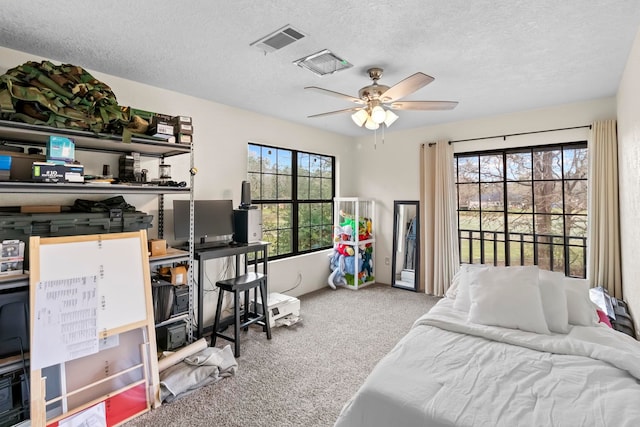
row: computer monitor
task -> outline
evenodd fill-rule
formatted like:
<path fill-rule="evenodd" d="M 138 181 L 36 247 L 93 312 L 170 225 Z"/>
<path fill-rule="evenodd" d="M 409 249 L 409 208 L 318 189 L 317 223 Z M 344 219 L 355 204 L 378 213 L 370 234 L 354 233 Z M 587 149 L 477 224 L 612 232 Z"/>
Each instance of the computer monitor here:
<path fill-rule="evenodd" d="M 233 241 L 233 204 L 232 200 L 194 200 L 194 244 L 217 244 L 224 245 Z M 174 216 L 174 236 L 177 241 L 189 241 L 189 200 L 173 200 Z"/>

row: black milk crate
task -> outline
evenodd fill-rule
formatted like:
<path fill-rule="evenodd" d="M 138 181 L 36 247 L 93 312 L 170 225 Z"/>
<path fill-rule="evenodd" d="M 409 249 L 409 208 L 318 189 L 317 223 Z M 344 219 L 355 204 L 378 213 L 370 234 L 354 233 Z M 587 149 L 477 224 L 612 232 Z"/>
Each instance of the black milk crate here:
<path fill-rule="evenodd" d="M 150 228 L 154 217 L 144 212 L 137 211 L 135 212 L 124 212 L 120 215 L 112 215 L 108 212 L 89 213 L 83 212 L 55 213 L 35 213 L 31 214 L 15 213 L 0 213 L 0 241 L 17 239 L 25 242 L 24 269 L 28 270 L 28 252 L 29 240 L 30 236 L 51 237 L 111 233 L 137 231 Z"/>

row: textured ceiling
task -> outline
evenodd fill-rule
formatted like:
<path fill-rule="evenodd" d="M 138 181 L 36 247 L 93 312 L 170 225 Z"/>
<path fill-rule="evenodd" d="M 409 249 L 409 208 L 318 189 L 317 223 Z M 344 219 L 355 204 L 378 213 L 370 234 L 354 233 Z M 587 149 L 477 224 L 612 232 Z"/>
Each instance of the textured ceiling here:
<path fill-rule="evenodd" d="M 390 86 L 419 71 L 435 77 L 435 81 L 404 100 L 448 100 L 460 102 L 453 111 L 398 111 L 399 118 L 390 131 L 614 96 L 634 38 L 640 24 L 640 1 L 636 0 L 432 0 L 366 1 L 346 0 L 210 1 L 138 0 L 130 2 L 95 2 L 27 0 L 5 0 L 0 18 L 0 45 L 13 49 L 218 102 L 355 137 L 372 132 L 354 125 L 348 114 L 311 119 L 305 116 L 355 106 L 347 101 L 302 89 L 306 86 L 317 86 L 355 96 L 360 88 L 370 83 L 365 71 L 374 65 L 385 69 L 380 83 Z M 322 78 L 292 64 L 294 60 L 327 48 L 355 66 Z M 267 55 L 249 44 L 288 24 L 307 34 L 302 40 Z"/>

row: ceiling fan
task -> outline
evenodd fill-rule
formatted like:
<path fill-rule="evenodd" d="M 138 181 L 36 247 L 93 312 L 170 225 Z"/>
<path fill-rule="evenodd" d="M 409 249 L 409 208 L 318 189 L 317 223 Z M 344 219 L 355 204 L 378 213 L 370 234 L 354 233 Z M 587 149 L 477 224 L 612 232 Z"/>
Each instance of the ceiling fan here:
<path fill-rule="evenodd" d="M 344 113 L 352 113 L 352 119 L 359 126 L 364 126 L 372 130 L 376 129 L 382 124 L 388 127 L 399 117 L 392 110 L 452 110 L 459 102 L 449 101 L 399 101 L 405 97 L 432 82 L 435 78 L 420 72 L 416 73 L 408 77 L 391 87 L 377 83 L 384 70 L 380 68 L 375 67 L 366 70 L 373 83 L 360 89 L 356 97 L 313 86 L 304 88 L 317 91 L 321 93 L 345 99 L 360 106 L 356 107 L 307 116 L 311 118 Z"/>

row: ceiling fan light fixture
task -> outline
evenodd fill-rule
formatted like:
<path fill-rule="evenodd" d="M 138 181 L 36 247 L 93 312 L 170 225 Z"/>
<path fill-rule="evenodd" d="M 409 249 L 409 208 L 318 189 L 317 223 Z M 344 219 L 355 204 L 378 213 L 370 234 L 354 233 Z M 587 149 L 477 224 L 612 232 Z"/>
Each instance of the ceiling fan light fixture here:
<path fill-rule="evenodd" d="M 351 117 L 355 124 L 361 127 L 364 125 L 369 118 L 369 116 L 366 110 L 365 109 L 361 109 L 353 114 L 352 115 Z"/>
<path fill-rule="evenodd" d="M 375 130 L 379 128 L 379 124 L 374 121 L 373 121 L 371 117 L 369 117 L 366 122 L 365 125 L 366 128 L 370 130 Z"/>
<path fill-rule="evenodd" d="M 386 113 L 384 109 L 379 105 L 377 105 L 372 108 L 371 113 L 371 118 L 376 124 L 380 124 L 384 122 L 386 117 Z"/>
<path fill-rule="evenodd" d="M 411 75 L 400 82 L 390 87 L 378 83 L 383 71 L 381 68 L 370 68 L 367 72 L 373 83 L 359 89 L 357 97 L 314 86 L 304 87 L 310 89 L 349 101 L 359 106 L 350 108 L 313 115 L 307 117 L 321 117 L 341 113 L 350 113 L 352 119 L 357 126 L 373 130 L 379 129 L 380 125 L 390 127 L 399 117 L 392 110 L 426 110 L 431 111 L 452 109 L 459 103 L 451 101 L 398 101 L 433 81 L 433 77 L 420 72 Z M 301 62 L 298 66 L 304 66 Z M 318 52 L 323 54 L 326 52 Z"/>
<path fill-rule="evenodd" d="M 398 116 L 390 110 L 387 110 L 386 112 L 386 116 L 384 122 L 387 127 L 391 126 L 398 118 Z"/>

